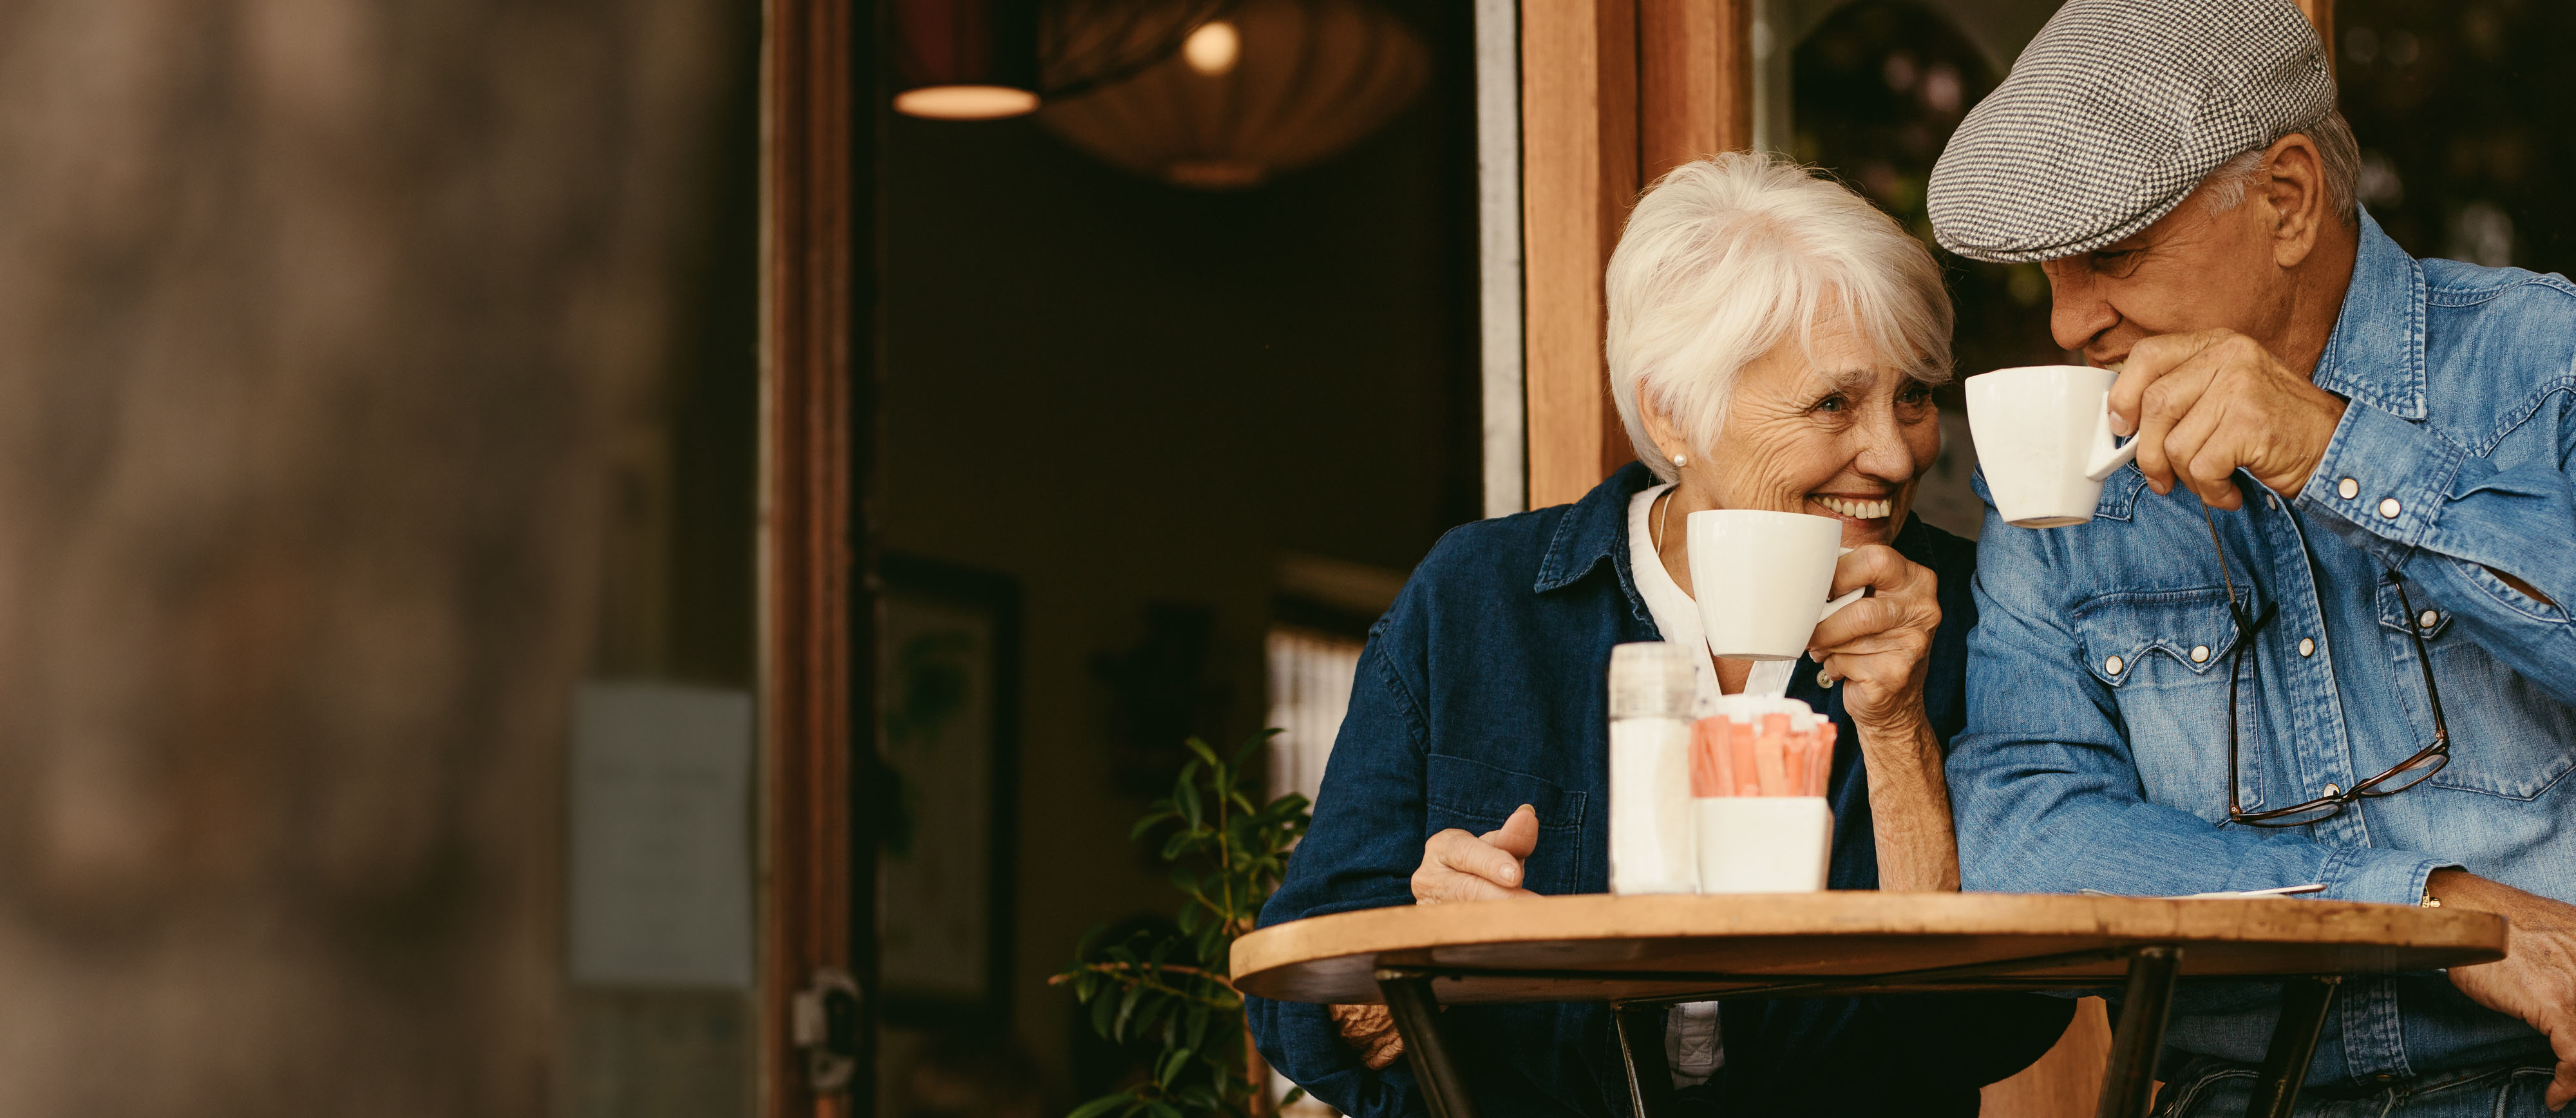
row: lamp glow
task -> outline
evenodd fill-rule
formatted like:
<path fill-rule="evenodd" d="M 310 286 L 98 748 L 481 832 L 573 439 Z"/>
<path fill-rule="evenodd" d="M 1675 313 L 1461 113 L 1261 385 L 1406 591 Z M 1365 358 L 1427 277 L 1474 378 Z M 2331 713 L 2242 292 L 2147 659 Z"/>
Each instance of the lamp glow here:
<path fill-rule="evenodd" d="M 1216 77 L 1232 72 L 1239 60 L 1241 44 L 1238 30 L 1232 23 L 1224 20 L 1215 20 L 1200 26 L 1187 37 L 1182 48 L 1183 57 L 1192 70 L 1203 76 Z"/>
<path fill-rule="evenodd" d="M 897 94 L 893 103 L 897 111 L 913 117 L 944 120 L 993 120 L 1029 114 L 1039 106 L 1039 96 L 1029 90 L 997 85 L 939 85 L 909 89 Z"/>

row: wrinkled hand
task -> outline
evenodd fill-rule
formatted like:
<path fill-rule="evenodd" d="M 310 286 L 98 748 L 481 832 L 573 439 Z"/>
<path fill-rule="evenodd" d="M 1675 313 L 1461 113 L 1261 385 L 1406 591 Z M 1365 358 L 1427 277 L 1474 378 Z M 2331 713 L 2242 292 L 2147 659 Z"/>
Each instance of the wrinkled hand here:
<path fill-rule="evenodd" d="M 2553 1112 L 2576 1100 L 2576 907 L 2454 870 L 2435 872 L 2430 890 L 2447 906 L 2505 915 L 2510 924 L 2507 957 L 2497 962 L 2448 970 L 2453 984 L 2481 1005 L 2524 1021 L 2547 1037 L 2557 1060 L 2555 1074 L 2543 1098 Z"/>
<path fill-rule="evenodd" d="M 1499 829 L 1477 836 L 1457 827 L 1443 831 L 1426 840 L 1423 859 L 1411 878 L 1411 888 L 1418 905 L 1536 895 L 1521 885 L 1525 877 L 1524 861 L 1534 852 L 1538 836 L 1538 821 L 1534 806 L 1522 804 Z"/>
<path fill-rule="evenodd" d="M 1423 858 L 1411 879 L 1411 889 L 1418 905 L 1536 895 L 1523 886 L 1526 859 L 1534 852 L 1538 836 L 1538 820 L 1534 807 L 1523 804 L 1508 818 L 1503 827 L 1478 836 L 1457 827 L 1443 831 L 1426 840 Z M 1343 1040 L 1357 1051 L 1368 1068 L 1381 1070 L 1402 1055 L 1404 1045 L 1385 1006 L 1333 1004 L 1327 1009 Z"/>
<path fill-rule="evenodd" d="M 2114 432 L 2139 436 L 2136 464 L 2159 494 L 2170 493 L 2178 481 L 2213 508 L 2234 509 L 2242 503 L 2230 475 L 2240 466 L 2274 491 L 2292 495 L 2302 488 L 2324 454 L 2347 404 L 2288 367 L 2247 336 L 2221 329 L 2148 338 L 2134 344 L 2110 396 Z"/>
<path fill-rule="evenodd" d="M 1872 594 L 1848 605 L 1820 623 L 1810 638 L 1809 654 L 1820 661 L 1822 681 L 1849 681 L 1844 703 L 1856 726 L 1875 729 L 1899 726 L 1921 718 L 1929 647 L 1941 620 L 1936 575 L 1885 545 L 1873 544 L 1853 550 L 1839 559 L 1831 591 L 1836 598 L 1864 585 L 1873 588 Z"/>
<path fill-rule="evenodd" d="M 1393 1063 L 1404 1051 L 1402 1039 L 1393 1022 L 1391 1013 L 1385 1005 L 1360 1005 L 1330 1004 L 1327 1009 L 1343 1040 L 1359 1053 L 1364 1065 L 1373 1070 L 1383 1069 Z"/>

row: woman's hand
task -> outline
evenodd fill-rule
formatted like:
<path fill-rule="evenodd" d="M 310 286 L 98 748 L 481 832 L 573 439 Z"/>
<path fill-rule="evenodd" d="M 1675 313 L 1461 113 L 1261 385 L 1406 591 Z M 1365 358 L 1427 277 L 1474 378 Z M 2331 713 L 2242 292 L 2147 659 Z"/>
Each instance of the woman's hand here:
<path fill-rule="evenodd" d="M 1809 654 L 1821 662 L 1820 679 L 1847 682 L 1844 705 L 1858 727 L 1871 730 L 1908 732 L 1924 719 L 1923 696 L 1931 641 L 1941 621 L 1936 575 L 1885 545 L 1871 544 L 1840 557 L 1832 587 L 1833 597 L 1867 585 L 1874 593 L 1843 608 L 1819 624 L 1812 635 Z"/>
<path fill-rule="evenodd" d="M 1411 888 L 1418 905 L 1536 895 L 1522 886 L 1525 875 L 1524 861 L 1535 851 L 1539 823 L 1533 806 L 1524 803 L 1507 820 L 1503 827 L 1478 836 L 1457 828 L 1442 831 L 1426 841 L 1423 859 L 1411 879 Z"/>
<path fill-rule="evenodd" d="M 1865 765 L 1879 862 L 1879 888 L 1893 892 L 1956 891 L 1959 884 L 1956 844 L 1939 741 L 1923 705 L 1929 648 L 1941 619 L 1936 575 L 1884 545 L 1868 545 L 1841 557 L 1832 589 L 1836 597 L 1862 585 L 1874 588 L 1874 595 L 1855 601 L 1818 625 L 1810 649 L 1821 663 L 1820 679 L 1845 681 L 1844 708 L 1852 717 Z"/>
<path fill-rule="evenodd" d="M 1454 827 L 1426 839 L 1424 857 L 1410 881 L 1418 905 L 1536 895 L 1521 885 L 1525 877 L 1524 861 L 1535 851 L 1539 823 L 1533 806 L 1524 804 L 1500 828 L 1478 836 Z M 1384 1005 L 1329 1005 L 1328 1012 L 1343 1040 L 1359 1053 L 1366 1067 L 1382 1070 L 1403 1054 L 1403 1043 Z"/>

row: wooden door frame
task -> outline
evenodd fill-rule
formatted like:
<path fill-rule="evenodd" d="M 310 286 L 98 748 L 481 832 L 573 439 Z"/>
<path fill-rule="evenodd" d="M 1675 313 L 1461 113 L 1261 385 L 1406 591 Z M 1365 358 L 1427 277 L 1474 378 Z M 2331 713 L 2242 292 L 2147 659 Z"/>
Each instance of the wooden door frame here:
<path fill-rule="evenodd" d="M 1714 153 L 1748 147 L 1752 137 L 1751 0 L 1522 0 L 1518 7 L 1520 328 L 1527 508 L 1573 501 L 1634 455 L 1606 385 L 1602 272 L 1640 190 L 1673 166 Z M 1496 397 L 1495 361 L 1488 355 L 1488 399 Z"/>
<path fill-rule="evenodd" d="M 821 0 L 764 0 L 761 119 L 758 692 L 761 743 L 756 1113 L 763 1118 L 862 1115 L 874 1109 L 874 838 L 853 824 L 855 799 L 871 784 L 875 626 L 871 539 L 864 514 L 876 428 L 878 184 L 876 153 L 884 103 L 873 61 L 882 5 Z M 839 1089 L 814 1086 L 814 1040 L 827 1031 L 848 1041 Z M 823 1001 L 799 996 L 835 983 L 856 990 L 855 1021 L 840 1013 L 840 1029 L 818 1029 Z"/>

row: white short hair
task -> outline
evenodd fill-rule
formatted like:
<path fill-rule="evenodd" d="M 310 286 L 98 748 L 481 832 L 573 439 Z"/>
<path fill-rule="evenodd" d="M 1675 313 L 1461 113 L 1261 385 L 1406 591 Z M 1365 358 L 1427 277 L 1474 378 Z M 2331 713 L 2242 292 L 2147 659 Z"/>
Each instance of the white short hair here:
<path fill-rule="evenodd" d="M 2329 109 L 2321 119 L 2282 134 L 2303 133 L 2317 146 L 2331 209 L 2347 226 L 2358 224 L 2357 189 L 2361 160 L 2356 138 L 2347 120 L 2336 110 Z M 2234 210 L 2242 202 L 2249 188 L 2260 178 L 2265 156 L 2277 137 L 2221 164 L 2204 177 L 2205 203 L 2211 212 L 2223 213 Z"/>
<path fill-rule="evenodd" d="M 1675 468 L 1643 428 L 1639 399 L 1647 393 L 1690 441 L 1694 453 L 1706 453 L 1722 431 L 1740 369 L 1791 337 L 1810 346 L 1819 321 L 1845 321 L 1873 356 L 1924 383 L 1941 384 L 1950 377 L 1953 314 L 1939 268 L 1923 245 L 1870 202 L 1838 183 L 1768 155 L 1730 153 L 1680 166 L 1661 178 L 1637 204 L 1606 270 L 1607 363 L 1614 400 L 1639 458 L 1661 479 L 1674 479 Z"/>

